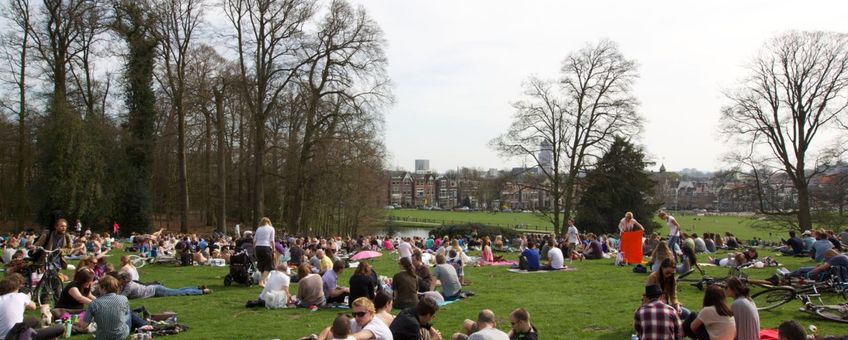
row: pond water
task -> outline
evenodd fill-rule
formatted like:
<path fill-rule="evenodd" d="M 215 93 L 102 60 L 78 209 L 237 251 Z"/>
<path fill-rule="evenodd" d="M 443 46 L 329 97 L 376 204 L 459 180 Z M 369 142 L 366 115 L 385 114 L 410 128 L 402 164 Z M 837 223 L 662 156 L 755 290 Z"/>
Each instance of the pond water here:
<path fill-rule="evenodd" d="M 392 231 L 394 232 L 391 236 L 395 238 L 411 237 L 410 238 L 416 237 L 427 238 L 431 229 L 423 228 L 395 227 Z M 361 234 L 376 235 L 387 235 L 389 232 L 388 228 L 382 227 L 375 227 L 360 231 Z"/>

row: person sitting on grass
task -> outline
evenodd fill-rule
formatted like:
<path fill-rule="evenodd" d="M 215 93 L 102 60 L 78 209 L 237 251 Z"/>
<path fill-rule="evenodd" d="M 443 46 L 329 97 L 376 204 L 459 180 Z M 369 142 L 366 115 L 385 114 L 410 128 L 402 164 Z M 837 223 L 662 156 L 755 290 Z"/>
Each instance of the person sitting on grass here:
<path fill-rule="evenodd" d="M 415 248 L 411 257 L 414 268 L 419 282 L 418 287 L 420 293 L 422 293 L 430 291 L 434 291 L 436 284 L 436 279 L 432 275 L 429 268 L 429 264 L 424 262 L 421 250 Z"/>
<path fill-rule="evenodd" d="M 125 272 L 117 273 L 111 273 L 111 275 L 116 277 L 120 284 L 121 290 L 120 294 L 127 297 L 128 299 L 160 297 L 179 296 L 187 296 L 211 294 L 213 291 L 203 286 L 198 287 L 193 286 L 174 289 L 166 287 L 160 284 L 145 285 L 132 280 L 130 274 Z"/>
<path fill-rule="evenodd" d="M 510 340 L 538 340 L 538 332 L 530 321 L 529 313 L 523 308 L 517 308 L 510 313 L 510 323 L 512 328 L 508 334 Z"/>
<path fill-rule="evenodd" d="M 467 319 L 463 324 L 463 329 L 465 333 L 457 333 L 452 336 L 452 340 L 462 340 L 466 339 L 471 340 L 509 340 L 509 336 L 502 331 L 496 328 L 496 322 L 494 312 L 488 309 L 485 309 L 479 312 L 476 322 Z"/>
<path fill-rule="evenodd" d="M 350 324 L 352 320 L 346 315 L 340 313 L 334 321 L 330 329 L 330 332 L 332 336 L 332 340 L 356 340 L 356 338 L 351 335 L 351 326 Z"/>
<path fill-rule="evenodd" d="M 76 272 L 71 283 L 64 287 L 53 311 L 54 318 L 66 313 L 75 314 L 81 313 L 85 305 L 89 304 L 96 298 L 92 293 L 92 288 L 94 281 L 94 275 L 92 271 L 84 269 Z"/>
<path fill-rule="evenodd" d="M 374 299 L 376 290 L 379 284 L 379 281 L 376 273 L 368 262 L 362 260 L 358 265 L 353 274 L 349 280 L 350 293 L 349 298 L 349 305 L 356 299 L 360 297 L 366 297 L 370 299 Z"/>
<path fill-rule="evenodd" d="M 519 269 L 530 271 L 538 271 L 540 268 L 540 256 L 539 251 L 535 248 L 536 244 L 532 241 L 528 241 L 528 246 L 521 254 L 519 260 Z"/>
<path fill-rule="evenodd" d="M 678 340 L 683 338 L 684 334 L 679 316 L 675 309 L 662 301 L 662 297 L 664 292 L 660 285 L 655 284 L 646 286 L 642 304 L 636 311 L 634 317 L 634 325 L 637 335 L 640 340 Z"/>
<path fill-rule="evenodd" d="M 132 264 L 127 255 L 125 255 L 120 258 L 121 265 L 120 272 L 125 272 L 131 275 L 130 276 L 132 281 L 139 281 L 140 278 L 136 267 Z"/>
<path fill-rule="evenodd" d="M 118 280 L 111 276 L 105 276 L 99 283 L 99 287 L 105 294 L 99 297 L 90 303 L 83 318 L 80 322 L 80 326 L 87 327 L 92 321 L 96 321 L 97 326 L 94 337 L 96 340 L 119 339 L 125 339 L 137 328 L 142 328 L 148 324 L 130 311 L 128 299 L 124 296 L 116 294 L 120 291 Z M 153 328 L 148 326 L 148 330 Z"/>
<path fill-rule="evenodd" d="M 726 282 L 725 294 L 734 300 L 730 307 L 733 314 L 736 327 L 736 338 L 740 340 L 755 340 L 759 339 L 760 324 L 758 311 L 756 306 L 749 296 L 749 290 L 745 283 L 736 277 L 731 277 Z"/>
<path fill-rule="evenodd" d="M 560 270 L 564 268 L 564 256 L 562 251 L 556 244 L 555 240 L 552 238 L 548 240 L 548 248 L 549 248 L 547 256 L 548 261 L 547 265 L 542 267 L 543 270 Z"/>
<path fill-rule="evenodd" d="M 395 317 L 391 312 L 393 305 L 393 300 L 391 294 L 384 290 L 379 290 L 375 295 L 374 300 L 374 304 L 376 311 L 375 317 L 381 319 L 385 325 L 390 325 L 393 321 Z"/>
<path fill-rule="evenodd" d="M 461 285 L 458 276 L 454 267 L 446 263 L 446 257 L 440 254 L 436 256 L 435 279 L 438 279 L 441 283 L 442 289 L 441 293 L 444 299 L 448 301 L 456 299 L 460 297 L 461 289 Z"/>
<path fill-rule="evenodd" d="M 374 305 L 368 298 L 362 297 L 353 301 L 351 310 L 353 317 L 349 322 L 349 328 L 352 333 L 351 336 L 355 339 L 364 340 L 368 339 L 383 340 L 394 340 L 393 333 L 380 317 L 375 317 L 375 310 Z M 333 327 L 326 327 L 316 339 L 325 340 L 332 340 L 335 335 L 332 330 Z M 411 339 L 409 338 L 397 338 L 400 339 Z"/>
<path fill-rule="evenodd" d="M 810 252 L 811 258 L 815 259 L 816 262 L 820 262 L 824 261 L 824 254 L 835 246 L 828 239 L 828 235 L 823 229 L 816 232 L 816 240 L 812 246 L 812 251 Z"/>
<path fill-rule="evenodd" d="M 681 263 L 677 267 L 677 274 L 683 274 L 687 273 L 692 270 L 696 269 L 703 274 L 704 272 L 700 267 L 697 261 L 697 256 L 695 250 L 687 245 L 682 246 L 682 252 Z"/>
<path fill-rule="evenodd" d="M 453 266 L 456 271 L 459 280 L 462 285 L 468 285 L 468 283 L 464 278 L 464 263 L 462 259 L 455 250 L 451 249 L 451 250 L 447 252 L 447 263 Z"/>
<path fill-rule="evenodd" d="M 691 313 L 684 325 L 684 330 L 689 337 L 699 339 L 726 340 L 734 340 L 736 335 L 736 328 L 733 314 L 730 308 L 727 304 L 724 289 L 717 285 L 711 285 L 706 289 L 703 302 L 703 309 L 698 313 Z"/>
<path fill-rule="evenodd" d="M 648 263 L 652 264 L 652 272 L 656 272 L 660 269 L 660 265 L 666 258 L 670 258 L 674 259 L 674 256 L 666 242 L 659 242 L 654 250 Z"/>
<path fill-rule="evenodd" d="M 658 271 L 650 274 L 646 282 L 645 286 L 660 285 L 664 293 L 662 301 L 672 307 L 680 316 L 681 320 L 685 320 L 689 313 L 689 310 L 683 307 L 678 299 L 677 292 L 677 281 L 675 276 L 676 268 L 673 258 L 666 258 L 662 262 Z"/>
<path fill-rule="evenodd" d="M 295 302 L 289 291 L 289 287 L 291 279 L 286 273 L 287 267 L 286 265 L 278 265 L 275 270 L 270 272 L 266 280 L 266 284 L 262 291 L 259 295 L 258 300 L 251 300 L 246 303 L 246 308 L 259 307 L 265 307 L 265 302 L 269 293 L 283 293 L 286 297 L 285 304 L 294 304 Z"/>
<path fill-rule="evenodd" d="M 33 329 L 35 333 L 34 339 L 48 339 L 60 337 L 64 330 L 63 325 L 54 325 L 42 328 L 38 328 L 39 320 L 31 316 L 25 317 L 25 310 L 36 310 L 36 304 L 32 302 L 29 294 L 25 294 L 18 292 L 24 283 L 24 277 L 17 273 L 6 274 L 6 277 L 0 281 L 0 311 L 2 311 L 2 315 L 0 315 L 0 339 L 20 339 L 12 334 L 17 334 L 25 328 L 28 327 Z"/>
<path fill-rule="evenodd" d="M 804 328 L 801 324 L 794 320 L 788 320 L 781 323 L 778 327 L 778 334 L 779 340 L 807 340 L 807 336 Z"/>
<path fill-rule="evenodd" d="M 350 291 L 348 287 L 338 287 L 338 277 L 343 271 L 345 267 L 344 262 L 340 260 L 338 260 L 333 263 L 332 269 L 325 272 L 322 277 L 323 287 L 323 292 L 326 299 L 326 303 L 332 303 L 336 304 L 343 303 L 345 298 L 349 295 Z"/>
<path fill-rule="evenodd" d="M 790 256 L 800 255 L 804 250 L 804 242 L 796 236 L 796 230 L 789 230 L 789 239 L 783 242 L 785 246 L 783 246 L 778 249 L 783 255 Z"/>
<path fill-rule="evenodd" d="M 409 257 L 402 257 L 399 262 L 400 263 L 401 271 L 394 275 L 392 281 L 392 288 L 394 295 L 394 306 L 401 309 L 411 308 L 418 304 L 419 281 L 412 263 Z"/>
<path fill-rule="evenodd" d="M 441 333 L 436 329 L 432 327 L 431 323 L 439 308 L 434 300 L 427 298 L 423 298 L 414 306 L 403 310 L 395 319 L 389 327 L 391 331 L 393 338 L 407 340 L 421 340 L 425 339 L 434 340 L 442 340 Z"/>
<path fill-rule="evenodd" d="M 589 243 L 584 249 L 583 254 L 586 259 L 601 259 L 606 258 L 609 256 L 603 252 L 603 247 L 601 243 L 595 234 L 589 232 L 588 237 Z"/>
<path fill-rule="evenodd" d="M 323 306 L 325 303 L 325 297 L 323 289 L 323 284 L 322 277 L 312 272 L 311 266 L 307 263 L 303 263 L 298 269 L 298 286 L 297 297 L 299 301 L 297 302 L 298 307 L 310 308 Z"/>

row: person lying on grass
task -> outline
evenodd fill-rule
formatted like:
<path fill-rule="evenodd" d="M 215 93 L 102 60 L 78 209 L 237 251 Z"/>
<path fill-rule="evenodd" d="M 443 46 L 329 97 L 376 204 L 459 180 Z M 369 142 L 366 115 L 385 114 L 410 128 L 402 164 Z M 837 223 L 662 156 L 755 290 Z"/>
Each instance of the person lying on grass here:
<path fill-rule="evenodd" d="M 369 339 L 384 340 L 394 340 L 393 334 L 387 325 L 379 317 L 375 317 L 375 308 L 373 303 L 364 296 L 355 300 L 352 304 L 352 311 L 353 319 L 349 320 L 351 335 L 354 339 L 365 340 Z M 326 327 L 318 336 L 318 340 L 331 340 L 335 338 L 330 327 Z"/>
<path fill-rule="evenodd" d="M 120 294 L 130 299 L 158 297 L 177 296 L 203 295 L 212 293 L 212 291 L 204 286 L 197 287 L 193 286 L 175 289 L 169 288 L 159 284 L 146 285 L 133 281 L 129 273 L 123 272 L 119 273 L 111 272 L 108 274 L 118 279 L 121 290 Z"/>

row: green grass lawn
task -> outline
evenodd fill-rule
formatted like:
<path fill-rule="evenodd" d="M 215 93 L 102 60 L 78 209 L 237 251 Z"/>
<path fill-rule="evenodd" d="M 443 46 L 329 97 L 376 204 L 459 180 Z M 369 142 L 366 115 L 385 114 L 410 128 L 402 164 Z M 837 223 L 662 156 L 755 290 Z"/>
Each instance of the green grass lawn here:
<path fill-rule="evenodd" d="M 496 226 L 514 228 L 521 225 L 523 229 L 553 230 L 551 224 L 547 218 L 541 214 L 527 213 L 458 212 L 450 211 L 433 211 L 410 209 L 398 209 L 396 210 L 387 210 L 385 215 L 400 219 L 397 224 L 406 224 L 423 228 L 434 227 L 444 224 L 477 223 Z M 755 236 L 769 241 L 779 241 L 781 237 L 787 238 L 786 233 L 764 228 L 768 223 L 749 218 L 729 216 L 701 216 L 674 214 L 684 231 L 688 233 L 694 232 L 700 235 L 706 232 L 720 233 L 731 232 L 741 239 L 748 240 Z M 665 223 L 656 218 L 656 222 L 663 227 L 656 231 L 662 235 L 666 235 L 668 231 Z"/>
<path fill-rule="evenodd" d="M 646 274 L 631 273 L 632 267 L 614 267 L 611 260 L 573 262 L 578 271 L 540 274 L 516 274 L 507 272 L 505 267 L 467 267 L 466 278 L 474 283 L 466 289 L 474 291 L 476 296 L 444 307 L 437 314 L 434 324 L 445 336 L 457 331 L 465 318 L 475 318 L 478 311 L 484 308 L 492 309 L 498 315 L 498 327 L 506 331 L 508 327 L 508 312 L 517 307 L 525 307 L 544 339 L 628 339 L 633 332 L 633 311 L 640 305 Z M 148 265 L 139 269 L 142 281 L 157 280 L 170 287 L 206 285 L 215 291 L 211 295 L 188 297 L 155 298 L 131 301 L 132 307 L 145 306 L 150 312 L 174 311 L 179 313 L 179 322 L 192 327 L 189 331 L 169 338 L 181 339 L 293 339 L 319 331 L 329 325 L 339 310 L 331 309 L 312 312 L 302 309 L 269 310 L 243 308 L 247 300 L 256 299 L 261 290 L 259 287 L 223 286 L 223 278 L 228 272 L 227 268 L 198 267 L 183 267 L 168 265 Z M 762 327 L 776 328 L 782 320 L 795 319 L 805 325 L 815 324 L 822 334 L 848 334 L 848 325 L 833 323 L 798 311 L 801 302 L 791 302 L 773 311 L 760 312 Z M 695 310 L 700 310 L 703 294 L 694 287 L 681 284 L 679 296 L 685 307 Z M 391 276 L 399 271 L 395 255 L 387 254 L 372 262 L 379 275 Z M 813 264 L 807 259 L 779 257 L 790 269 Z M 753 278 L 764 278 L 774 274 L 775 268 L 747 271 Z M 708 267 L 707 272 L 716 276 L 725 274 L 727 269 Z M 339 281 L 346 283 L 353 270 L 345 270 Z M 120 253 L 115 253 L 109 260 L 117 263 Z M 296 283 L 289 289 L 296 293 Z M 764 251 L 761 256 L 774 255 Z"/>

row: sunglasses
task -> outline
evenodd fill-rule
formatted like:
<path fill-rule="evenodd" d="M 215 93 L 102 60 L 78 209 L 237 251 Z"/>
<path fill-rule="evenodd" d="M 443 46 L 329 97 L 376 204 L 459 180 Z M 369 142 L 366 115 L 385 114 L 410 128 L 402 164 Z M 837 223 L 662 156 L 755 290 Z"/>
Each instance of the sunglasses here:
<path fill-rule="evenodd" d="M 363 317 L 368 313 L 366 312 L 352 312 L 353 316 L 359 318 Z"/>

